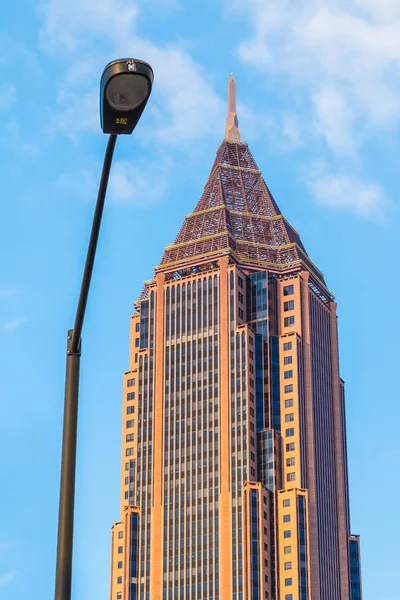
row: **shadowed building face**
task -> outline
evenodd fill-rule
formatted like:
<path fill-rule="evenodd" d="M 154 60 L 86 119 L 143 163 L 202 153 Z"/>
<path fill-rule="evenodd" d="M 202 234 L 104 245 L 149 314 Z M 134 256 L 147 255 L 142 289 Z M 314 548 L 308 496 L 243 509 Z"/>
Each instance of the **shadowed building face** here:
<path fill-rule="evenodd" d="M 123 437 L 120 522 L 113 525 L 111 600 L 358 600 L 361 596 L 358 539 L 350 534 L 344 404 L 344 386 L 339 374 L 335 303 L 322 274 L 308 256 L 297 232 L 287 223 L 271 195 L 246 143 L 240 141 L 236 108 L 235 80 L 230 76 L 226 132 L 203 193 L 192 214 L 187 215 L 173 245 L 167 246 L 153 278 L 146 282 L 132 317 L 129 369 L 125 374 L 123 402 Z"/>

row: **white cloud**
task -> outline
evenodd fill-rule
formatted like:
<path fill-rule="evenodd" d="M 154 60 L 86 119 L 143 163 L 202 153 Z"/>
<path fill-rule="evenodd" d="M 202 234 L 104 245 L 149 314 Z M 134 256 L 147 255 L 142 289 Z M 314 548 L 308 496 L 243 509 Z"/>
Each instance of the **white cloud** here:
<path fill-rule="evenodd" d="M 220 127 L 222 136 L 225 113 L 225 103 L 216 95 L 201 66 L 193 60 L 189 54 L 182 49 L 172 47 L 160 48 L 148 42 L 143 41 L 137 45 L 142 49 L 143 56 L 147 58 L 154 68 L 156 81 L 155 95 L 152 101 L 154 106 L 155 138 L 169 145 L 189 144 L 215 132 L 216 128 Z"/>
<path fill-rule="evenodd" d="M 218 98 L 209 79 L 200 64 L 196 62 L 186 50 L 177 45 L 158 46 L 140 35 L 138 31 L 138 19 L 141 2 L 130 0 L 69 0 L 51 0 L 42 6 L 43 26 L 41 32 L 41 47 L 49 52 L 65 53 L 68 58 L 69 66 L 61 76 L 59 95 L 59 108 L 53 115 L 53 121 L 58 130 L 75 140 L 83 132 L 99 131 L 98 108 L 98 82 L 104 65 L 113 57 L 131 55 L 149 61 L 154 68 L 156 84 L 140 128 L 146 127 L 146 135 L 140 134 L 142 141 L 146 138 L 170 145 L 186 144 L 186 148 L 214 132 L 217 124 L 221 127 L 225 114 L 225 103 Z M 171 7 L 176 8 L 176 1 L 171 1 Z"/>
<path fill-rule="evenodd" d="M 10 83 L 4 83 L 0 85 L 0 109 L 9 109 L 14 106 L 17 100 L 17 94 L 16 89 L 14 85 Z"/>
<path fill-rule="evenodd" d="M 9 585 L 15 578 L 17 574 L 16 570 L 11 572 L 4 573 L 0 573 L 0 589 L 5 587 Z"/>
<path fill-rule="evenodd" d="M 338 154 L 351 152 L 371 134 L 383 128 L 387 130 L 400 125 L 400 38 L 398 34 L 400 26 L 400 10 L 397 0 L 299 0 L 272 0 L 266 4 L 264 0 L 249 0 L 245 3 L 234 0 L 233 7 L 238 14 L 249 21 L 252 27 L 252 33 L 248 39 L 239 44 L 237 51 L 241 60 L 265 73 L 268 79 L 283 76 L 288 84 L 304 94 L 306 110 L 310 111 L 318 132 L 332 151 Z"/>
<path fill-rule="evenodd" d="M 100 127 L 98 105 L 99 101 L 98 96 L 98 91 L 94 90 L 87 92 L 81 91 L 77 88 L 71 88 L 68 93 L 69 97 L 68 102 L 61 102 L 61 107 L 50 115 L 50 120 L 52 124 L 52 129 L 61 133 L 76 144 L 82 133 L 99 133 Z"/>
<path fill-rule="evenodd" d="M 352 212 L 359 216 L 374 220 L 375 222 L 384 220 L 390 203 L 381 187 L 372 182 L 342 174 L 332 174 L 328 172 L 325 165 L 321 164 L 315 164 L 310 167 L 306 176 L 307 184 L 315 202 L 320 205 L 330 208 Z"/>
<path fill-rule="evenodd" d="M 172 159 L 165 152 L 158 160 L 136 159 L 134 163 L 126 160 L 114 159 L 111 169 L 106 203 L 116 205 L 129 204 L 144 208 L 161 201 L 168 189 L 173 163 Z M 61 174 L 56 182 L 57 196 L 62 192 L 63 196 L 76 197 L 93 202 L 97 195 L 102 166 L 101 163 L 92 162 L 87 169 L 82 169 L 73 175 L 66 173 Z"/>
<path fill-rule="evenodd" d="M 26 320 L 24 317 L 16 317 L 4 322 L 0 328 L 1 331 L 5 333 L 12 333 L 22 325 Z"/>
<path fill-rule="evenodd" d="M 64 197 L 88 199 L 92 202 L 96 199 L 101 175 L 102 164 L 93 162 L 87 168 L 71 173 L 62 173 L 55 182 L 55 185 L 57 190 L 56 197 L 60 197 L 61 193 Z"/>
<path fill-rule="evenodd" d="M 85 47 L 90 47 L 97 36 L 104 37 L 105 40 L 120 38 L 122 42 L 126 42 L 134 31 L 139 12 L 138 2 L 122 0 L 71 0 L 51 0 L 42 5 L 42 12 L 44 20 L 44 26 L 41 31 L 41 41 L 42 47 L 50 52 L 57 51 L 73 52 Z"/>
<path fill-rule="evenodd" d="M 292 139 L 294 149 L 297 140 L 311 156 L 320 160 L 321 154 L 335 162 L 334 174 L 327 167 L 310 170 L 306 177 L 306 182 L 316 202 L 324 206 L 350 211 L 359 216 L 381 220 L 392 206 L 386 197 L 382 187 L 360 176 L 363 150 L 370 144 L 376 148 L 381 142 L 381 138 L 395 134 L 397 139 L 400 127 L 400 3 L 396 0 L 276 0 L 248 0 L 245 4 L 240 0 L 225 0 L 228 11 L 247 21 L 251 27 L 249 36 L 239 43 L 236 50 L 241 61 L 257 70 L 268 86 L 281 88 L 290 107 L 299 119 L 287 122 L 282 118 L 275 119 L 279 129 L 278 137 Z"/>
<path fill-rule="evenodd" d="M 325 87 L 318 90 L 313 97 L 313 101 L 315 108 L 316 117 L 315 126 L 317 134 L 324 138 L 328 146 L 335 152 L 339 154 L 353 153 L 355 144 L 354 135 L 352 128 L 352 108 L 348 104 L 344 95 L 339 90 L 332 88 Z"/>
<path fill-rule="evenodd" d="M 291 149 L 295 149 L 301 147 L 303 143 L 302 137 L 303 135 L 303 130 L 301 120 L 298 115 L 291 113 L 284 113 L 282 116 L 282 126 L 281 130 L 283 138 L 286 143 L 285 145 Z"/>
<path fill-rule="evenodd" d="M 146 161 L 135 165 L 126 161 L 117 161 L 113 166 L 110 177 L 109 190 L 110 202 L 115 204 L 126 203 L 133 204 L 139 207 L 145 207 L 161 200 L 168 187 L 171 163 L 167 158 L 161 164 L 158 162 L 151 163 Z"/>

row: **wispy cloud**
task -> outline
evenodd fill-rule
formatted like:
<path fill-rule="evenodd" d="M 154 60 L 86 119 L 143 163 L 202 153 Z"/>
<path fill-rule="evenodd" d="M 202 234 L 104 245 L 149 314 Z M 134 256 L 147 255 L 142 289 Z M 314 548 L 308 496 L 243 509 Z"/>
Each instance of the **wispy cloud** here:
<path fill-rule="evenodd" d="M 68 64 L 60 81 L 59 94 L 59 107 L 52 117 L 57 129 L 76 140 L 82 133 L 98 131 L 98 77 L 104 64 L 113 56 L 130 54 L 148 60 L 155 70 L 157 85 L 154 90 L 151 103 L 146 111 L 146 138 L 171 146 L 185 145 L 190 149 L 191 145 L 215 131 L 216 123 L 220 125 L 224 115 L 224 104 L 214 91 L 212 83 L 200 64 L 194 60 L 188 51 L 178 45 L 171 44 L 160 46 L 148 40 L 140 34 L 138 21 L 142 2 L 131 0 L 105 0 L 100 3 L 95 0 L 51 0 L 43 4 L 41 11 L 42 25 L 41 36 L 41 47 L 50 53 L 56 51 L 68 57 Z M 173 0 L 171 9 L 178 7 Z M 83 53 L 86 57 L 82 63 Z"/>
<path fill-rule="evenodd" d="M 11 83 L 4 83 L 0 85 L 0 109 L 9 109 L 14 106 L 17 101 L 17 94 L 15 86 Z"/>
<path fill-rule="evenodd" d="M 330 149 L 335 153 L 344 155 L 353 153 L 356 146 L 355 133 L 353 129 L 354 112 L 351 106 L 349 106 L 343 93 L 333 87 L 325 87 L 321 86 L 315 93 L 312 98 L 315 111 L 315 132 L 322 137 Z"/>
<path fill-rule="evenodd" d="M 378 185 L 370 181 L 350 176 L 344 173 L 332 174 L 327 170 L 326 165 L 320 164 L 314 164 L 308 170 L 306 177 L 306 182 L 314 200 L 317 204 L 331 208 L 351 212 L 357 215 L 377 222 L 385 219 L 391 204 L 382 188 Z"/>
<path fill-rule="evenodd" d="M 126 203 L 144 207 L 151 205 L 161 200 L 167 190 L 171 171 L 171 160 L 167 158 L 160 162 L 152 162 L 144 161 L 140 164 L 134 165 L 126 161 L 117 161 L 113 167 L 110 179 L 110 190 L 109 188 L 110 202 L 115 204 Z"/>
<path fill-rule="evenodd" d="M 130 37 L 135 28 L 139 13 L 139 8 L 137 0 L 130 1 L 120 0 L 104 0 L 100 3 L 96 0 L 49 0 L 42 5 L 41 11 L 43 18 L 43 26 L 41 32 L 41 47 L 50 52 L 63 50 L 71 54 L 83 47 L 90 47 L 97 37 L 101 36 L 106 40 L 110 38 L 117 39 L 119 34 L 124 41 Z"/>
<path fill-rule="evenodd" d="M 4 588 L 10 584 L 15 578 L 17 575 L 17 571 L 12 571 L 4 573 L 0 573 L 0 589 Z"/>
<path fill-rule="evenodd" d="M 303 108 L 314 122 L 316 131 L 325 141 L 329 149 L 338 154 L 351 152 L 369 136 L 384 128 L 398 127 L 400 123 L 400 105 L 398 101 L 400 90 L 400 38 L 398 34 L 400 23 L 400 11 L 396 0 L 381 0 L 378 4 L 373 0 L 284 0 L 267 3 L 263 0 L 249 0 L 245 4 L 237 0 L 233 0 L 233 6 L 237 14 L 249 21 L 252 27 L 252 34 L 237 46 L 238 55 L 243 62 L 266 74 L 269 79 L 284 76 L 289 87 L 299 89 L 303 94 Z"/>
<path fill-rule="evenodd" d="M 321 152 L 326 157 L 325 174 L 307 176 L 307 184 L 317 202 L 326 206 L 349 210 L 360 216 L 384 215 L 389 204 L 382 187 L 370 181 L 363 181 L 361 152 L 369 145 L 380 145 L 382 136 L 398 135 L 400 128 L 400 6 L 397 0 L 312 0 L 268 2 L 261 0 L 248 0 L 245 4 L 239 0 L 225 1 L 231 13 L 245 20 L 251 25 L 250 34 L 237 45 L 237 54 L 242 62 L 254 68 L 264 78 L 267 85 L 278 85 L 285 90 L 286 102 L 298 118 L 291 121 L 275 119 L 282 138 L 286 136 L 302 146 L 312 157 L 320 160 Z M 328 163 L 331 159 L 334 166 L 329 173 Z"/>
<path fill-rule="evenodd" d="M 58 178 L 55 183 L 58 196 L 73 198 L 88 199 L 92 202 L 96 198 L 101 174 L 102 165 L 95 162 L 87 165 L 87 168 L 77 170 L 77 172 L 72 173 L 62 173 Z"/>
<path fill-rule="evenodd" d="M 0 330 L 4 333 L 12 333 L 18 329 L 26 320 L 24 317 L 16 317 L 6 321 L 1 325 Z"/>

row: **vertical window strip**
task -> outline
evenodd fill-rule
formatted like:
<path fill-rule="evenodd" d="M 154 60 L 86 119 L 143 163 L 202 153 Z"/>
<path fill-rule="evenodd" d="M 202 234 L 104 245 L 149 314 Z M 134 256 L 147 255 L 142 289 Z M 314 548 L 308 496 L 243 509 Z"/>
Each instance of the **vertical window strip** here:
<path fill-rule="evenodd" d="M 171 325 L 170 329 L 171 333 L 171 339 L 173 340 L 175 337 L 175 310 L 176 312 L 175 295 L 176 293 L 175 286 L 172 286 L 171 291 Z"/>
<path fill-rule="evenodd" d="M 181 327 L 183 337 L 186 333 L 186 284 L 182 284 L 182 322 Z"/>
<path fill-rule="evenodd" d="M 179 284 L 177 285 L 176 296 L 177 294 L 176 301 L 176 339 L 180 338 L 181 316 L 181 285 Z"/>
<path fill-rule="evenodd" d="M 197 292 L 198 294 L 197 299 L 198 311 L 197 309 L 198 315 L 198 320 L 197 327 L 199 335 L 201 332 L 201 325 L 202 305 L 202 283 L 200 278 L 198 281 L 197 288 Z"/>
<path fill-rule="evenodd" d="M 170 337 L 170 298 L 171 294 L 170 291 L 170 287 L 167 287 L 166 294 L 166 340 L 169 341 Z"/>

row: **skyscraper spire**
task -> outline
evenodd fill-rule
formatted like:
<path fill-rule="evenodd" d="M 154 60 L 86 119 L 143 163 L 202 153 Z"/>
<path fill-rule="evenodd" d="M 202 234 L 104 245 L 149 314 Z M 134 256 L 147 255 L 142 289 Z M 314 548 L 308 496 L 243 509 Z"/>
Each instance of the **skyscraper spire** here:
<path fill-rule="evenodd" d="M 236 83 L 232 73 L 228 83 L 228 114 L 226 122 L 225 139 L 232 141 L 240 142 L 240 133 L 238 127 L 238 120 L 236 110 Z"/>

